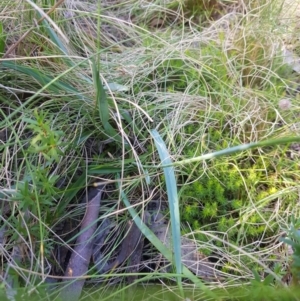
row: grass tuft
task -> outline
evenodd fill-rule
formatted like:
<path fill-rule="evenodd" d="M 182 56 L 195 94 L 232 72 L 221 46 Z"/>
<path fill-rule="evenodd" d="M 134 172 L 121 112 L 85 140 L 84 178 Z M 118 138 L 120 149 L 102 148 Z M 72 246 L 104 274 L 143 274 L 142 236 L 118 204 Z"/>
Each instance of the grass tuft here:
<path fill-rule="evenodd" d="M 103 256 L 111 261 L 117 254 L 125 235 L 124 224 L 132 219 L 150 243 L 177 268 L 175 274 L 151 273 L 151 258 L 147 245 L 142 252 L 142 260 L 136 265 L 137 282 L 158 281 L 167 289 L 172 289 L 172 279 L 177 278 L 180 289 L 187 290 L 191 283 L 204 291 L 190 296 L 195 300 L 204 300 L 204 293 L 215 299 L 229 298 L 223 289 L 240 288 L 245 292 L 256 291 L 257 300 L 264 300 L 257 291 L 265 289 L 273 301 L 275 289 L 284 287 L 291 274 L 297 283 L 298 239 L 296 229 L 299 212 L 299 106 L 297 1 L 282 0 L 242 1 L 139 1 L 12 1 L 2 0 L 0 6 L 0 231 L 2 282 L 8 293 L 17 296 L 20 287 L 24 298 L 32 294 L 42 294 L 44 284 L 52 277 L 61 277 L 76 239 L 85 210 L 82 200 L 88 188 L 104 181 L 108 187 L 99 212 L 99 224 L 109 219 L 114 229 L 105 243 L 111 250 Z M 219 283 L 204 284 L 181 264 L 180 241 L 182 237 L 192 237 L 201 255 L 215 264 L 216 273 L 224 275 Z M 143 216 L 153 200 L 159 201 L 166 216 L 170 216 L 172 226 L 174 254 L 144 225 Z M 115 282 L 120 281 L 119 291 L 125 291 L 131 284 L 124 283 L 127 276 L 122 265 L 104 276 L 96 273 L 95 263 L 91 261 L 88 278 L 100 284 L 96 289 L 101 295 Z M 295 299 L 293 289 L 283 288 L 285 293 Z M 287 244 L 294 246 L 293 256 L 287 254 Z"/>

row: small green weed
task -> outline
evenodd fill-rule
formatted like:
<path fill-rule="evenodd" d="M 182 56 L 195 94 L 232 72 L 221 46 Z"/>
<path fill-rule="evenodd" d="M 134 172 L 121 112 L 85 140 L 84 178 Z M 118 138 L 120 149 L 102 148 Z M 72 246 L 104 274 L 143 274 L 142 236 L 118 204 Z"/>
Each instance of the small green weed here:
<path fill-rule="evenodd" d="M 289 229 L 287 229 L 287 237 L 281 239 L 282 241 L 292 247 L 293 251 L 292 260 L 290 267 L 290 270 L 292 279 L 292 283 L 295 287 L 299 287 L 300 279 L 300 226 L 300 220 L 299 218 L 295 218 L 295 216 L 292 216 L 291 223 Z"/>
<path fill-rule="evenodd" d="M 50 163 L 54 161 L 58 162 L 63 154 L 61 147 L 63 146 L 62 137 L 64 133 L 60 129 L 59 131 L 53 130 L 50 127 L 51 120 L 47 120 L 47 113 L 40 111 L 35 110 L 34 115 L 36 119 L 35 120 L 26 118 L 22 120 L 28 123 L 28 129 L 32 130 L 34 137 L 31 139 L 30 144 L 28 151 L 30 153 L 40 154 Z"/>

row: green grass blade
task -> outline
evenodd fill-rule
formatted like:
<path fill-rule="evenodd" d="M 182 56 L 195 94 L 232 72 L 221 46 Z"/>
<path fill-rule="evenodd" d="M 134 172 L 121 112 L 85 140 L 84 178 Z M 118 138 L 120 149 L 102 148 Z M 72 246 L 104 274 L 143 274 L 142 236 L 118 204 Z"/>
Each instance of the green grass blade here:
<path fill-rule="evenodd" d="M 173 247 L 175 258 L 175 265 L 177 274 L 182 274 L 181 251 L 181 237 L 180 224 L 179 203 L 178 199 L 177 186 L 175 176 L 174 167 L 166 167 L 163 168 L 166 184 L 167 191 L 170 210 L 171 224 L 172 233 Z M 151 134 L 153 138 L 160 157 L 161 162 L 164 164 L 172 164 L 168 151 L 164 142 L 156 130 L 152 130 Z M 181 280 L 182 279 L 178 278 L 178 283 L 181 287 Z"/>
<path fill-rule="evenodd" d="M 59 48 L 64 54 L 68 55 L 67 49 L 66 49 L 64 45 L 58 37 L 55 32 L 52 28 L 51 25 L 56 28 L 56 30 L 62 34 L 64 34 L 63 33 L 58 26 L 54 22 L 49 15 L 46 14 L 41 7 L 40 7 L 34 2 L 26 0 L 34 9 L 36 11 L 39 20 L 43 18 L 42 23 L 49 36 L 51 39 Z M 50 6 L 54 6 L 54 2 L 52 3 L 48 3 L 47 6 L 50 4 Z"/>
<path fill-rule="evenodd" d="M 300 142 L 300 136 L 296 136 L 292 137 L 289 137 L 276 139 L 272 139 L 263 141 L 255 142 L 247 144 L 243 144 L 233 147 L 224 149 L 220 151 L 215 152 L 192 158 L 179 161 L 171 163 L 167 163 L 160 166 L 158 167 L 162 168 L 187 164 L 211 159 L 216 158 L 221 156 L 230 155 L 234 153 L 252 149 L 255 148 L 270 146 L 275 146 L 281 144 L 285 144 L 295 142 Z"/>
<path fill-rule="evenodd" d="M 57 35 L 53 29 L 52 29 L 47 20 L 44 19 L 42 22 L 42 23 L 48 34 L 52 42 L 54 42 L 56 45 L 60 50 L 60 51 L 66 55 L 69 55 L 67 48 L 66 48 Z M 39 12 L 38 14 L 40 15 Z"/>
<path fill-rule="evenodd" d="M 109 124 L 109 107 L 108 105 L 106 93 L 103 86 L 99 75 L 99 71 L 95 62 L 92 62 L 92 67 L 94 83 L 95 89 L 97 93 L 96 98 L 97 105 L 99 110 L 99 115 L 102 122 L 105 127 Z"/>
<path fill-rule="evenodd" d="M 81 64 L 81 62 L 73 67 L 60 74 L 54 78 L 43 74 L 37 70 L 23 66 L 17 65 L 16 63 L 7 61 L 2 61 L 4 62 L 0 62 L 0 71 L 3 67 L 8 68 L 25 74 L 31 76 L 37 80 L 42 86 L 42 88 L 14 110 L 9 116 L 9 119 L 11 119 L 24 109 L 24 107 L 28 106 L 39 94 L 48 89 L 50 93 L 51 92 L 58 94 L 63 92 L 66 93 L 70 93 L 77 97 L 78 99 L 82 100 L 86 100 L 92 103 L 92 100 L 86 97 L 80 93 L 72 86 L 66 83 L 59 80 L 61 78 L 66 74 L 76 67 L 77 65 Z M 0 124 L 1 126 L 3 122 L 1 122 Z"/>
<path fill-rule="evenodd" d="M 110 117 L 109 107 L 107 99 L 106 93 L 102 84 L 97 66 L 97 65 L 93 60 L 92 62 L 92 69 L 94 84 L 95 89 L 96 93 L 96 104 L 101 121 L 108 137 L 114 139 L 119 142 L 122 142 L 122 138 L 120 136 L 111 125 L 109 122 L 109 115 Z"/>
<path fill-rule="evenodd" d="M 68 66 L 73 67 L 75 66 L 74 62 L 69 58 L 68 57 L 70 54 L 68 50 L 65 46 L 64 44 L 56 33 L 50 25 L 48 21 L 45 18 L 42 22 L 43 26 L 50 38 L 53 43 L 57 46 L 61 53 L 65 54 L 66 56 L 64 59 L 64 60 Z M 89 83 L 91 84 L 92 82 L 89 77 L 82 75 L 84 74 L 79 73 L 79 76 Z M 37 10 L 37 14 L 41 17 L 40 13 Z"/>
<path fill-rule="evenodd" d="M 4 55 L 5 45 L 5 36 L 3 30 L 3 24 L 4 23 L 0 22 L 0 58 Z"/>
<path fill-rule="evenodd" d="M 13 62 L 7 61 L 3 61 L 1 64 L 3 67 L 8 68 L 33 77 L 39 84 L 43 86 L 46 85 L 50 84 L 48 88 L 51 92 L 59 94 L 59 93 L 64 92 L 68 92 L 74 94 L 79 94 L 79 92 L 73 87 L 67 83 L 60 81 L 57 80 L 53 77 L 48 76 L 42 73 L 36 69 L 34 69 L 24 66 L 19 65 Z"/>

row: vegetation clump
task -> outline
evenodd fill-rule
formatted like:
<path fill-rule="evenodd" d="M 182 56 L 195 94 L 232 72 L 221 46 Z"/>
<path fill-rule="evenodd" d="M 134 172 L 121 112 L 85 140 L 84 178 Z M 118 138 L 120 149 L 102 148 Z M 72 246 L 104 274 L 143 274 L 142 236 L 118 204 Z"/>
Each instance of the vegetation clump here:
<path fill-rule="evenodd" d="M 282 49 L 294 50 L 287 45 L 289 35 L 294 42 L 295 22 L 286 20 L 287 1 L 223 1 L 213 0 L 191 1 L 100 1 L 28 1 L 3 1 L 0 5 L 0 72 L 1 81 L 0 102 L 0 233 L 2 280 L 8 296 L 21 286 L 27 294 L 42 292 L 45 284 L 70 272 L 66 268 L 81 231 L 80 227 L 88 205 L 84 200 L 91 186 L 106 184 L 98 218 L 92 222 L 97 229 L 90 239 L 99 242 L 98 257 L 103 266 L 118 263 L 106 274 L 97 274 L 96 259 L 88 260 L 87 277 L 90 282 L 105 284 L 96 288 L 101 293 L 112 283 L 125 279 L 138 282 L 176 280 L 180 294 L 184 297 L 182 284 L 193 282 L 204 293 L 217 300 L 218 294 L 204 286 L 194 274 L 180 265 L 180 235 L 189 236 L 198 247 L 200 257 L 213 263 L 225 288 L 229 282 L 248 290 L 274 291 L 274 287 L 282 287 L 287 275 L 292 275 L 294 284 L 298 283 L 299 239 L 297 232 L 299 211 L 299 142 L 298 70 L 296 64 L 287 64 Z M 174 265 L 174 274 L 164 273 L 156 266 L 149 248 L 136 250 L 133 268 L 128 257 L 120 263 L 118 259 L 126 236 L 133 235 L 132 224 L 160 253 Z M 168 201 L 168 208 L 163 207 L 164 220 L 170 219 L 173 243 L 170 250 L 147 228 L 145 220 L 150 201 Z M 291 259 L 283 254 L 286 244 L 295 248 Z M 126 271 L 135 271 L 129 278 Z M 200 300 L 207 297 L 194 295 Z M 107 232 L 106 238 L 100 236 Z"/>

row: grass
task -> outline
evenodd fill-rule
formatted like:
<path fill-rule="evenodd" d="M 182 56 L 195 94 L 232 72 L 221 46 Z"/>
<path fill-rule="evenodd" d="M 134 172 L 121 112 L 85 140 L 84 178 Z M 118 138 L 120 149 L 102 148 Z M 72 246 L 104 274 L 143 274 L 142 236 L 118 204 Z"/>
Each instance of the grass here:
<path fill-rule="evenodd" d="M 122 238 L 124 221 L 133 219 L 146 237 L 164 256 L 172 261 L 172 254 L 143 223 L 142 216 L 150 200 L 158 198 L 169 203 L 166 214 L 171 221 L 175 249 L 174 274 L 141 272 L 137 281 L 143 283 L 158 279 L 167 288 L 172 288 L 176 278 L 181 298 L 186 297 L 184 292 L 192 283 L 210 293 L 213 299 L 233 287 L 247 291 L 261 286 L 270 291 L 284 287 L 282 277 L 291 270 L 294 286 L 297 282 L 297 251 L 293 260 L 284 253 L 285 244 L 278 239 L 286 230 L 290 239 L 284 242 L 298 245 L 297 236 L 293 230 L 299 216 L 299 155 L 297 150 L 299 109 L 297 90 L 298 76 L 283 59 L 282 46 L 297 51 L 297 29 L 292 13 L 294 9 L 288 1 L 157 1 L 153 3 L 141 1 L 101 1 L 101 5 L 90 2 L 59 1 L 56 5 L 51 0 L 29 1 L 2 1 L 0 5 L 0 128 L 1 152 L 0 179 L 2 288 L 13 293 L 20 286 L 24 295 L 41 293 L 47 275 L 62 276 L 55 252 L 65 257 L 74 243 L 85 209 L 81 201 L 87 188 L 98 182 L 107 183 L 109 190 L 101 206 L 98 225 L 108 217 L 112 218 L 116 240 L 110 239 L 114 250 Z M 182 235 L 193 238 L 202 253 L 217 261 L 216 266 L 225 278 L 219 283 L 203 283 L 180 264 L 180 226 Z M 124 280 L 126 275 L 120 267 L 108 274 L 96 275 L 91 262 L 89 278 L 104 285 L 96 287 L 99 293 L 106 290 L 112 281 Z M 297 300 L 294 294 L 283 288 L 290 300 Z M 206 297 L 195 294 L 193 299 L 200 300 Z M 118 291 L 128 286 L 124 283 Z"/>

